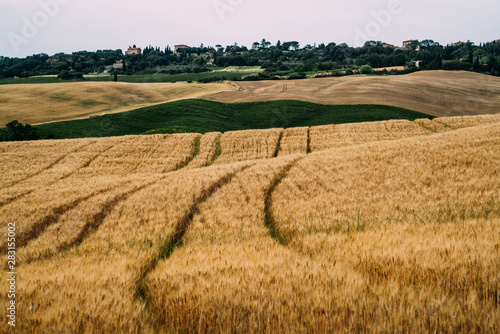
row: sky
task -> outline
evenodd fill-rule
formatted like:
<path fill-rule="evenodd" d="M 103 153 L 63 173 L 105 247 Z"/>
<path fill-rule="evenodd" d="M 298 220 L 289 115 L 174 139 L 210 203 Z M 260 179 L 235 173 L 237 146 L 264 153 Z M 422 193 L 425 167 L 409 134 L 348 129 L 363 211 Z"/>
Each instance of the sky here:
<path fill-rule="evenodd" d="M 471 40 L 477 44 L 500 39 L 500 26 L 498 19 L 500 1 L 496 0 L 279 0 L 125 0 L 118 1 L 99 0 L 0 0 L 0 56 L 23 57 L 34 54 L 45 53 L 51 55 L 60 52 L 69 53 L 84 50 L 120 49 L 124 51 L 133 44 L 143 48 L 149 45 L 163 47 L 167 45 L 184 44 L 191 46 L 231 45 L 235 43 L 249 47 L 255 42 L 264 38 L 274 44 L 278 41 L 298 41 L 301 46 L 332 42 L 359 46 L 368 40 L 378 40 L 400 46 L 403 40 L 416 39 L 420 40 L 431 39 L 444 45 L 454 42 Z"/>

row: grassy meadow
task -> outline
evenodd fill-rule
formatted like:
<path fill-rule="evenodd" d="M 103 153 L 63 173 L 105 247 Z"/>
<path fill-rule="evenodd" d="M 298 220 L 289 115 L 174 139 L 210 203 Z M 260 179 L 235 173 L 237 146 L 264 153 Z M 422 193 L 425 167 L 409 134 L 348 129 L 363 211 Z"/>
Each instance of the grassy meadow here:
<path fill-rule="evenodd" d="M 246 76 L 250 75 L 256 71 L 243 70 L 239 71 L 236 69 L 232 71 L 216 71 L 197 73 L 190 73 L 168 74 L 164 73 L 148 74 L 118 75 L 118 81 L 128 83 L 165 83 L 188 82 L 196 82 L 202 80 L 215 78 L 221 81 L 226 80 L 240 80 Z M 64 81 L 53 76 L 42 76 L 40 77 L 18 78 L 0 78 L 0 85 L 23 84 L 35 84 L 62 83 Z M 75 80 L 73 82 L 114 82 L 114 75 L 99 75 L 85 75 L 83 79 Z"/>
<path fill-rule="evenodd" d="M 1 261 L 7 264 L 7 223 L 16 222 L 17 268 L 17 330 L 24 332 L 128 332 L 132 333 L 291 332 L 412 332 L 497 333 L 500 329 L 500 277 L 497 270 L 500 260 L 500 115 L 387 121 L 239 131 L 73 139 L 0 143 L 0 241 Z M 8 292 L 8 281 L 0 281 L 0 289 Z M 0 295 L 3 304 L 7 302 L 6 294 Z"/>

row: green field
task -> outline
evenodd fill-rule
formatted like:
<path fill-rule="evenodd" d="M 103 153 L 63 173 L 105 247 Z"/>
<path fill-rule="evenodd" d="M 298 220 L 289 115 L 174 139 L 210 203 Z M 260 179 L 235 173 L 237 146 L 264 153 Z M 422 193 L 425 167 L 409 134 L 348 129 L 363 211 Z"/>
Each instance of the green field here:
<path fill-rule="evenodd" d="M 118 82 L 139 83 L 173 82 L 197 81 L 215 77 L 220 80 L 239 80 L 246 76 L 253 74 L 252 72 L 230 71 L 212 71 L 214 72 L 192 73 L 168 74 L 154 74 L 132 75 L 118 75 Z M 0 85 L 17 84 L 42 84 L 51 83 L 72 82 L 70 81 L 66 81 L 52 77 L 32 77 L 30 78 L 6 78 L 0 79 Z M 86 75 L 83 80 L 74 80 L 77 81 L 87 81 L 110 82 L 114 80 L 113 75 Z"/>
<path fill-rule="evenodd" d="M 402 108 L 378 105 L 325 105 L 292 100 L 286 100 L 266 102 L 239 103 L 229 104 L 203 100 L 194 99 L 173 102 L 147 107 L 123 113 L 112 114 L 86 119 L 44 124 L 35 127 L 42 138 L 70 138 L 115 136 L 151 133 L 188 132 L 195 132 L 204 133 L 214 131 L 224 131 L 254 129 L 281 128 L 375 121 L 394 119 L 405 119 L 412 120 L 432 116 Z"/>
<path fill-rule="evenodd" d="M 18 78 L 0 78 L 0 85 L 25 84 L 39 84 L 56 83 L 67 82 L 53 77 L 47 77 L 43 76 L 45 77 L 40 77 Z"/>
<path fill-rule="evenodd" d="M 155 74 L 133 75 L 126 75 L 118 76 L 118 81 L 122 82 L 137 83 L 173 82 L 196 81 L 204 79 L 216 77 L 220 80 L 237 80 L 252 73 L 236 72 L 223 72 L 217 71 L 215 72 L 192 73 L 168 74 Z M 113 76 L 86 76 L 85 81 L 113 81 Z"/>

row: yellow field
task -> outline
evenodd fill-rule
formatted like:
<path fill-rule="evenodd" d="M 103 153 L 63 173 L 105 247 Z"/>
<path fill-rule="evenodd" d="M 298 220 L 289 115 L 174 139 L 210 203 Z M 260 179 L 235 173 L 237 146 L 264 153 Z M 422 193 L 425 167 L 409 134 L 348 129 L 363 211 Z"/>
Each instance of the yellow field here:
<path fill-rule="evenodd" d="M 257 130 L 235 131 L 226 132 L 221 136 L 220 141 L 222 152 L 221 156 L 214 162 L 217 164 L 224 164 L 247 160 L 270 158 L 276 156 L 276 148 L 281 135 L 282 129 L 268 129 L 266 130 Z"/>
<path fill-rule="evenodd" d="M 437 118 L 432 121 L 438 123 L 453 129 L 456 129 L 474 126 L 484 124 L 494 124 L 500 122 L 500 114 L 496 114 L 494 115 L 479 115 L 467 117 L 447 117 Z"/>
<path fill-rule="evenodd" d="M 16 222 L 16 323 L 18 332 L 125 333 L 186 332 L 303 332 L 320 333 L 343 332 L 500 332 L 500 120 L 494 116 L 476 117 L 366 123 L 303 128 L 260 130 L 222 133 L 162 135 L 7 143 L 0 143 L 0 253 L 7 273 L 7 224 Z M 7 306 L 8 281 L 0 282 L 0 303 Z M 4 324 L 0 332 L 9 332 Z"/>
<path fill-rule="evenodd" d="M 189 163 L 188 168 L 197 168 L 204 167 L 213 161 L 216 154 L 217 146 L 215 142 L 219 140 L 223 133 L 217 132 L 210 132 L 212 133 L 207 133 L 201 137 L 199 145 L 199 152 L 197 156 L 193 158 L 191 162 Z"/>
<path fill-rule="evenodd" d="M 95 115 L 123 112 L 155 104 L 183 99 L 200 98 L 215 93 L 237 89 L 233 85 L 226 83 L 198 84 L 178 83 L 144 83 L 84 82 L 72 82 L 71 83 L 0 85 L 0 124 L 3 125 L 15 119 L 23 123 L 34 124 L 72 119 L 85 118 Z"/>
<path fill-rule="evenodd" d="M 320 126 L 310 128 L 310 142 L 311 150 L 315 151 L 361 144 L 378 141 L 399 139 L 403 138 L 429 134 L 431 132 L 415 123 L 407 120 L 393 120 L 387 121 L 345 124 Z"/>
<path fill-rule="evenodd" d="M 208 99 L 223 102 L 243 102 L 293 99 L 325 104 L 377 104 L 395 106 L 421 112 L 435 116 L 453 116 L 500 113 L 500 78 L 475 73 L 459 71 L 424 71 L 407 75 L 385 76 L 349 76 L 338 78 L 327 78 L 281 81 L 265 81 L 235 82 L 241 89 L 237 91 L 231 91 L 220 93 L 206 97 Z"/>
<path fill-rule="evenodd" d="M 289 128 L 284 130 L 280 143 L 280 147 L 278 156 L 288 155 L 293 154 L 304 154 L 308 153 L 309 145 L 310 145 L 309 141 L 310 129 L 306 127 L 298 127 L 296 128 Z"/>

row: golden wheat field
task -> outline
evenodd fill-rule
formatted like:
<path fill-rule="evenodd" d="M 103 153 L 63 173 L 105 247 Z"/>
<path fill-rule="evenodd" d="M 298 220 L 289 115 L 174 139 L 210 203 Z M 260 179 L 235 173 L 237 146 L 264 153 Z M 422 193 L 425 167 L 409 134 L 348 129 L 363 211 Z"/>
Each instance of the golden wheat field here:
<path fill-rule="evenodd" d="M 233 85 L 226 83 L 196 84 L 182 83 L 152 83 L 73 82 L 69 83 L 39 84 L 0 85 L 0 125 L 16 119 L 23 123 L 34 124 L 82 118 L 87 118 L 94 115 L 123 112 L 150 105 L 183 99 L 200 98 L 215 93 L 237 89 Z"/>
<path fill-rule="evenodd" d="M 325 104 L 379 104 L 405 108 L 439 117 L 500 113 L 500 78 L 475 73 L 460 71 L 424 71 L 406 75 L 386 76 L 349 76 L 337 78 L 319 78 L 299 80 L 275 81 L 260 81 L 234 82 L 241 88 L 238 90 L 216 93 L 205 98 L 222 102 L 245 102 L 293 99 Z"/>
<path fill-rule="evenodd" d="M 267 333 L 406 332 L 499 333 L 500 325 L 500 117 L 490 116 L 407 120 L 297 128 L 199 134 L 183 134 L 0 143 L 0 258 L 7 273 L 7 224 L 16 222 L 16 325 L 18 332 L 49 333 Z M 8 304 L 9 283 L 4 278 L 0 284 L 2 306 Z"/>

